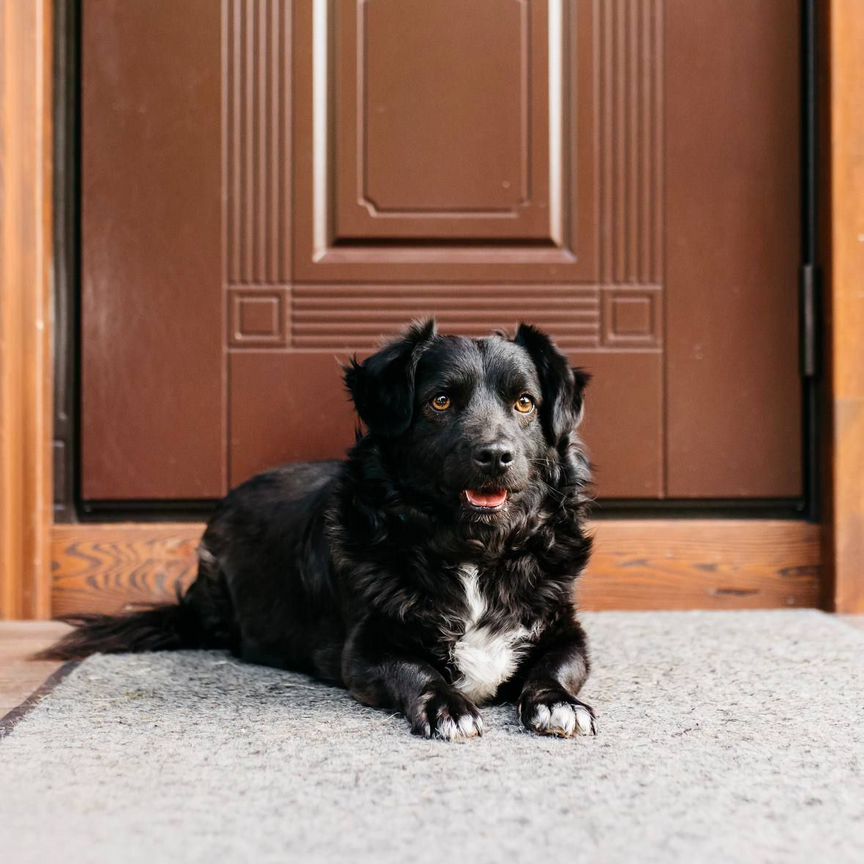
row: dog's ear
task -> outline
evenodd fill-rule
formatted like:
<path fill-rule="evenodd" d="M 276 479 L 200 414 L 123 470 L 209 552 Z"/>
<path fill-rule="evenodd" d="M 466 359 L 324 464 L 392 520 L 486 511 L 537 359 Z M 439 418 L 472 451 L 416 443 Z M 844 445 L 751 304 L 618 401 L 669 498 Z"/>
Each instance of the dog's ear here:
<path fill-rule="evenodd" d="M 345 370 L 345 382 L 359 416 L 371 433 L 391 437 L 401 434 L 409 427 L 413 413 L 415 372 L 419 358 L 437 334 L 435 319 L 415 323 L 398 339 L 388 344 L 361 364 L 354 358 Z"/>
<path fill-rule="evenodd" d="M 528 352 L 537 370 L 542 392 L 542 403 L 540 407 L 540 417 L 547 440 L 555 446 L 568 445 L 571 435 L 581 422 L 584 410 L 584 391 L 590 379 L 590 374 L 579 368 L 571 368 L 566 358 L 547 335 L 533 326 L 521 323 L 513 341 Z"/>

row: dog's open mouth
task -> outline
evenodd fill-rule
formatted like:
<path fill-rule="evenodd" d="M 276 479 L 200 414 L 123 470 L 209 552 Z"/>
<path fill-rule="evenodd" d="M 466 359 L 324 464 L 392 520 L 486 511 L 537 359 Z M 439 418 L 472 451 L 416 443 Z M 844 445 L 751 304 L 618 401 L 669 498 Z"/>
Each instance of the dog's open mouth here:
<path fill-rule="evenodd" d="M 509 494 L 506 489 L 466 489 L 463 494 L 468 504 L 476 508 L 486 510 L 496 510 L 502 507 L 507 501 Z"/>

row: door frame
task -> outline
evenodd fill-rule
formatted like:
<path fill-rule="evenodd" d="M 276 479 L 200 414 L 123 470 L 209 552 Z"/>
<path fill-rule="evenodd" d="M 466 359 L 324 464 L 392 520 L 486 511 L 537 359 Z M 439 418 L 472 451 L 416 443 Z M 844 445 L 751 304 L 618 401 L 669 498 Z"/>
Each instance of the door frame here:
<path fill-rule="evenodd" d="M 0 588 L 0 617 L 42 617 L 86 607 L 118 608 L 132 599 L 137 586 L 145 586 L 143 599 L 156 599 L 179 577 L 188 578 L 201 523 L 61 524 L 50 513 L 53 466 L 63 467 L 52 442 L 50 417 L 56 377 L 47 359 L 52 342 L 59 349 L 68 335 L 53 331 L 51 286 L 75 276 L 74 239 L 61 217 L 76 179 L 63 171 L 62 147 L 52 152 L 52 99 L 67 106 L 68 58 L 54 43 L 54 14 L 62 28 L 76 27 L 74 0 L 35 0 L 30 4 L 2 4 L 0 44 L 16 48 L 0 52 L 0 143 L 7 167 L 0 223 L 0 253 L 3 261 L 0 333 L 22 336 L 0 342 L 1 379 L 24 384 L 0 390 Z M 856 75 L 857 60 L 864 52 L 864 8 L 854 0 L 832 0 L 819 30 L 821 84 L 825 94 L 820 138 L 825 144 L 820 165 L 826 202 L 819 232 L 825 253 L 826 315 L 821 329 L 826 373 L 818 418 L 824 452 L 821 526 L 801 520 L 735 519 L 609 519 L 596 522 L 597 553 L 582 592 L 589 608 L 746 608 L 789 605 L 817 606 L 843 612 L 864 612 L 864 489 L 858 479 L 864 474 L 864 300 L 858 295 L 864 280 L 864 212 L 864 83 Z M 94 573 L 120 587 L 109 597 L 92 588 Z M 62 130 L 69 117 L 57 109 L 58 139 L 70 145 Z M 54 202 L 50 194 L 55 167 L 58 179 Z M 52 218 L 58 225 L 56 246 L 52 238 Z M 21 68 L 33 69 L 33 75 L 11 74 Z"/>
<path fill-rule="evenodd" d="M 52 209 L 52 98 L 53 86 L 52 63 L 53 3 L 49 0 L 0 3 L 0 618 L 48 618 L 51 608 L 50 551 L 52 484 L 52 435 L 53 377 L 51 363 L 52 325 L 51 305 L 53 264 Z"/>
<path fill-rule="evenodd" d="M 864 5 L 857 0 L 832 0 L 827 8 L 828 20 L 820 32 L 828 62 L 822 72 L 829 116 L 822 130 L 826 160 L 825 168 L 828 219 L 823 223 L 824 245 L 830 254 L 826 257 L 826 323 L 824 327 L 826 371 L 826 409 L 823 417 L 825 442 L 824 553 L 830 608 L 839 612 L 864 613 L 864 402 L 864 267 L 864 82 L 859 61 L 864 54 Z"/>

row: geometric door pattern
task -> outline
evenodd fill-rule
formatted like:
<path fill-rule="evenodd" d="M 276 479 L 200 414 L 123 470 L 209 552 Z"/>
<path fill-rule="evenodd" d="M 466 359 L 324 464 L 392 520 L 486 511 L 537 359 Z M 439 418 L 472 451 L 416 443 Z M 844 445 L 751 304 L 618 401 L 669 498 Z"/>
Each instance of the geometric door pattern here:
<path fill-rule="evenodd" d="M 333 0 L 153 0 L 145 5 L 116 0 L 84 0 L 82 46 L 82 493 L 89 500 L 214 499 L 256 471 L 281 461 L 339 457 L 353 439 L 354 423 L 335 362 L 354 352 L 364 355 L 413 317 L 436 314 L 443 332 L 482 334 L 528 320 L 548 330 L 573 361 L 594 373 L 584 430 L 601 498 L 791 498 L 801 494 L 801 435 L 796 306 L 800 210 L 798 0 Z"/>

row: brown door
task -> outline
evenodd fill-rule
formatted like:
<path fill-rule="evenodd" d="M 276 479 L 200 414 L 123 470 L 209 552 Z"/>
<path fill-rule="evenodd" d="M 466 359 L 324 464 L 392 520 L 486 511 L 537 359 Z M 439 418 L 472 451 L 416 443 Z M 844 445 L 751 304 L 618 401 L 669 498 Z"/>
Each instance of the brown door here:
<path fill-rule="evenodd" d="M 445 331 L 477 335 L 527 319 L 549 330 L 574 361 L 594 372 L 586 429 L 601 497 L 622 499 L 789 498 L 802 494 L 796 291 L 799 233 L 799 21 L 797 0 L 471 0 L 242 0 L 129 3 L 122 0 L 85 0 L 83 22 L 83 495 L 92 500 L 215 498 L 254 472 L 281 461 L 339 456 L 352 441 L 353 423 L 335 359 L 368 351 L 412 317 L 435 313 Z"/>

